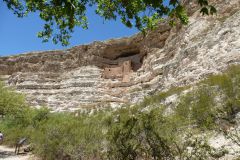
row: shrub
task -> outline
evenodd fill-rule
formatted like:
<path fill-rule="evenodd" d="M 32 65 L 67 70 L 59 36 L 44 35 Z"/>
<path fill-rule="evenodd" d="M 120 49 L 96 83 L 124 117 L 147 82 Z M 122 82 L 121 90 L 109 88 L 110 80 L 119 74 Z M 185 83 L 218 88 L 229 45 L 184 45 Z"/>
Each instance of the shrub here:
<path fill-rule="evenodd" d="M 140 111 L 136 112 L 131 112 L 134 110 L 129 109 L 125 109 L 125 113 L 123 113 L 123 109 L 117 120 L 113 120 L 109 126 L 108 131 L 108 136 L 107 138 L 109 141 L 108 155 L 109 159 L 117 159 L 121 160 L 130 159 L 169 159 L 173 159 L 173 154 L 171 150 L 171 143 L 175 138 L 176 130 L 176 125 L 172 125 L 170 120 L 163 116 L 161 107 L 156 109 L 143 112 Z"/>
<path fill-rule="evenodd" d="M 205 87 L 200 87 L 195 91 L 194 96 L 194 100 L 191 105 L 191 119 L 195 121 L 198 126 L 202 128 L 210 129 L 214 127 L 215 122 L 216 108 L 214 102 L 214 92 L 207 86 L 203 86 Z"/>
<path fill-rule="evenodd" d="M 26 102 L 25 104 L 25 99 L 23 95 L 15 92 L 11 89 L 4 86 L 2 82 L 0 82 L 0 116 L 3 116 L 7 114 L 11 114 L 13 115 L 19 112 L 23 109 L 27 107 Z"/>
<path fill-rule="evenodd" d="M 75 117 L 69 114 L 65 113 L 55 113 L 50 116 L 47 120 L 38 127 L 34 134 L 33 140 L 34 144 L 34 148 L 37 148 L 36 153 L 45 159 L 63 159 L 67 158 L 76 159 L 89 159 L 98 157 L 102 156 L 100 155 L 102 140 L 104 139 L 102 131 L 102 127 L 98 117 L 93 117 L 95 116 L 90 117 L 87 115 L 82 115 L 79 117 Z"/>
<path fill-rule="evenodd" d="M 177 117 L 182 124 L 183 125 L 187 126 L 192 125 L 197 125 L 198 128 L 205 129 L 213 129 L 215 125 L 216 116 L 217 112 L 216 111 L 216 106 L 214 100 L 214 93 L 212 89 L 208 86 L 202 86 L 195 89 L 193 90 L 189 93 L 181 97 L 179 104 L 176 106 L 175 111 L 175 117 Z"/>

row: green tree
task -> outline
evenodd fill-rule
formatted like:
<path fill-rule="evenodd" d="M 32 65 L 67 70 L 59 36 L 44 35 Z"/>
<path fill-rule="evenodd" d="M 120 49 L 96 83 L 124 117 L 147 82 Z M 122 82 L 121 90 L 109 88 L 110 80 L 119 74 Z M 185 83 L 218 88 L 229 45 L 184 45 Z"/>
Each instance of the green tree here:
<path fill-rule="evenodd" d="M 47 42 L 50 38 L 55 44 L 60 42 L 64 45 L 68 45 L 71 34 L 76 26 L 78 26 L 84 29 L 88 29 L 88 22 L 86 14 L 86 10 L 90 7 L 94 8 L 96 13 L 100 16 L 105 20 L 114 20 L 118 17 L 121 19 L 122 23 L 128 27 L 135 27 L 144 32 L 148 29 L 153 29 L 159 21 L 163 20 L 163 17 L 170 17 L 170 23 L 175 24 L 177 20 L 184 24 L 188 24 L 188 17 L 185 8 L 181 3 L 180 0 L 112 0 L 3 0 L 7 5 L 10 10 L 19 17 L 25 17 L 30 13 L 37 12 L 42 20 L 45 21 L 44 27 L 42 31 L 38 33 L 38 37 L 42 38 L 43 42 Z M 216 12 L 216 9 L 211 5 L 209 5 L 208 0 L 194 0 L 202 7 L 201 12 L 203 14 L 212 14 Z"/>

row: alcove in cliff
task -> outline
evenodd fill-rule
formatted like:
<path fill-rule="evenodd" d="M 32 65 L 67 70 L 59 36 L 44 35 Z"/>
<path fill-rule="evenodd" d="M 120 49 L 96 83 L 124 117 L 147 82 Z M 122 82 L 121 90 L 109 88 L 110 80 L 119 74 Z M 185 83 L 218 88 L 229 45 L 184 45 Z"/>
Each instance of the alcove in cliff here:
<path fill-rule="evenodd" d="M 121 79 L 123 83 L 124 82 L 129 82 L 130 80 L 130 75 L 132 72 L 136 72 L 139 68 L 141 68 L 144 56 L 141 52 L 139 48 L 136 47 L 136 48 L 129 47 L 128 50 L 125 46 L 124 49 L 120 50 L 121 49 L 115 50 L 115 53 L 111 54 L 105 54 L 104 58 L 108 59 L 112 62 L 110 65 L 109 63 L 107 67 L 104 67 L 104 70 L 103 77 L 109 79 Z"/>

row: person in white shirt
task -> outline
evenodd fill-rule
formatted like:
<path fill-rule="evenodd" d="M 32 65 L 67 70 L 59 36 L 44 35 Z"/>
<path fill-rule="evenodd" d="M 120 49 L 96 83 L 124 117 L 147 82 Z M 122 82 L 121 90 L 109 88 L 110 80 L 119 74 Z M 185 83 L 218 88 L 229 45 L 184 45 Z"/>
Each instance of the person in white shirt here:
<path fill-rule="evenodd" d="M 0 144 L 2 144 L 3 140 L 3 134 L 0 130 Z"/>

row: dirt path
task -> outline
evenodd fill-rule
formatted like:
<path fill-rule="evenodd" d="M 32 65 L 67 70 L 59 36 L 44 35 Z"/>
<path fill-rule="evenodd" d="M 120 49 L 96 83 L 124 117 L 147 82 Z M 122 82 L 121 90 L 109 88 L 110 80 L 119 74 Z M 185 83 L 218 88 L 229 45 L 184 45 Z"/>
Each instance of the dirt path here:
<path fill-rule="evenodd" d="M 10 148 L 5 146 L 0 146 L 0 159 L 9 160 L 34 160 L 33 156 L 31 154 L 21 153 L 17 155 L 14 152 L 14 148 Z"/>

